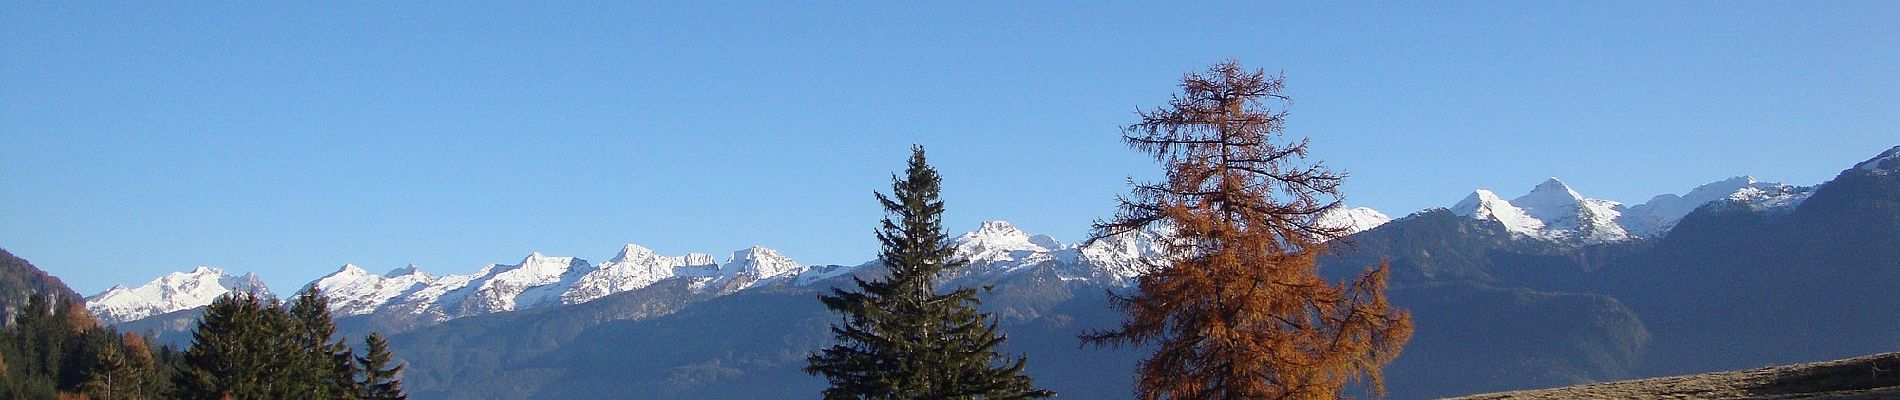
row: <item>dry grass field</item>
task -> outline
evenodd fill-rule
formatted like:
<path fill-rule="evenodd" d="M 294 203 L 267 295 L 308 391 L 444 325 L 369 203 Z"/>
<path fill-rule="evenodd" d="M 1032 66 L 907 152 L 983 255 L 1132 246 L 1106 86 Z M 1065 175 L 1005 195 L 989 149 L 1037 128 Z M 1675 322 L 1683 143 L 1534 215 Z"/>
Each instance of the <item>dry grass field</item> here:
<path fill-rule="evenodd" d="M 1598 399 L 1637 400 L 1660 399 L 1731 399 L 1776 400 L 1811 399 L 1847 400 L 1900 399 L 1900 353 L 1886 353 L 1841 360 L 1734 371 L 1611 382 L 1546 389 L 1484 394 L 1458 398 L 1454 400 L 1543 400 Z"/>

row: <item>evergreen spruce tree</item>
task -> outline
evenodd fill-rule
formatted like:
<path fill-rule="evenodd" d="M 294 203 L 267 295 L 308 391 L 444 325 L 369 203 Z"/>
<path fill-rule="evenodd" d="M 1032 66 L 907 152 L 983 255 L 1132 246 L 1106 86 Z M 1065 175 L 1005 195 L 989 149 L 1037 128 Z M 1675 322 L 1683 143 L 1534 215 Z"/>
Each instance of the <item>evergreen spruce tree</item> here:
<path fill-rule="evenodd" d="M 290 356 L 294 358 L 296 377 L 293 390 L 300 398 L 323 399 L 347 399 L 354 390 L 354 364 L 350 350 L 344 341 L 335 337 L 336 326 L 329 312 L 328 300 L 313 285 L 300 291 L 292 302 L 288 310 L 296 329 L 290 332 L 291 340 Z"/>
<path fill-rule="evenodd" d="M 367 400 L 406 400 L 399 377 L 403 369 L 403 365 L 390 366 L 393 356 L 388 350 L 388 342 L 376 333 L 371 333 L 365 339 L 365 356 L 355 358 L 363 377 L 356 385 L 357 398 Z"/>
<path fill-rule="evenodd" d="M 939 198 L 940 176 L 926 163 L 924 149 L 918 145 L 913 151 L 904 179 L 893 178 L 892 195 L 875 194 L 887 215 L 876 234 L 882 245 L 879 259 L 889 272 L 889 276 L 871 281 L 854 278 L 858 291 L 834 288 L 832 294 L 819 297 L 829 309 L 845 314 L 842 324 L 831 327 L 838 343 L 808 358 L 807 374 L 823 375 L 832 386 L 824 391 L 824 399 L 1027 399 L 1052 397 L 1055 393 L 1033 387 L 1031 378 L 1022 373 L 1027 358 L 1007 359 L 996 351 L 1004 339 L 990 315 L 977 311 L 976 291 L 965 287 L 939 294 L 935 283 L 941 275 L 964 265 L 949 247 L 940 221 L 944 206 Z"/>

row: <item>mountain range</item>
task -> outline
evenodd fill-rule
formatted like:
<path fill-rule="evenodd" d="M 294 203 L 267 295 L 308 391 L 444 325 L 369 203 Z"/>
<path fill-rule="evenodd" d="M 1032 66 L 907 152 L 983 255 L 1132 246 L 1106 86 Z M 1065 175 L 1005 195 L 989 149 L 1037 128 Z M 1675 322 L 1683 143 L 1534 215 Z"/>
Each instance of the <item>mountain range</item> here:
<path fill-rule="evenodd" d="M 1900 335 L 1900 253 L 1900 147 L 1894 147 L 1819 186 L 1799 187 L 1738 177 L 1705 184 L 1680 195 L 1660 195 L 1636 205 L 1585 197 L 1553 177 L 1510 201 L 1481 188 L 1449 208 L 1427 209 L 1395 220 L 1368 208 L 1338 208 L 1318 218 L 1320 223 L 1349 228 L 1348 245 L 1323 261 L 1325 273 L 1341 277 L 1382 261 L 1393 264 L 1392 302 L 1413 311 L 1419 334 L 1387 375 L 1396 398 L 1473 393 L 1735 368 L 1747 363 L 1793 362 L 1874 352 Z M 804 355 L 824 344 L 832 317 L 811 296 L 878 271 L 875 263 L 805 266 L 762 246 L 736 251 L 722 263 L 703 253 L 665 256 L 631 243 L 604 263 L 533 253 L 514 265 L 491 264 L 465 275 L 432 275 L 409 265 L 379 276 L 349 264 L 311 283 L 328 295 L 347 335 L 374 330 L 393 333 L 399 354 L 412 364 L 409 380 L 418 398 L 777 398 L 790 389 L 815 393 L 822 382 L 797 372 Z M 1122 291 L 1160 252 L 1165 232 L 1131 232 L 1071 245 L 994 220 L 951 239 L 959 254 L 972 262 L 951 283 L 990 287 L 984 302 L 1010 333 L 1009 350 L 1031 355 L 1030 373 L 1069 398 L 1122 398 L 1138 352 L 1077 348 L 1076 335 L 1117 321 L 1102 292 Z M 268 290 L 252 278 L 201 268 L 87 298 L 89 309 L 128 330 L 181 331 L 209 297 L 233 290 Z"/>
<path fill-rule="evenodd" d="M 716 290 L 739 290 L 787 279 L 802 285 L 838 276 L 862 266 L 805 266 L 763 245 L 734 251 L 722 263 L 710 254 L 661 255 L 637 244 L 627 244 L 614 256 L 597 265 L 581 258 L 544 256 L 536 251 L 515 264 L 489 264 L 469 274 L 434 275 L 411 264 L 377 275 L 351 263 L 311 282 L 333 300 L 333 312 L 342 316 L 389 313 L 427 325 L 461 317 L 530 308 L 582 303 L 677 277 L 692 280 L 696 286 Z M 1658 237 L 1696 207 L 1721 201 L 1742 201 L 1761 211 L 1792 209 L 1811 193 L 1812 188 L 1765 182 L 1742 176 L 1698 186 L 1684 195 L 1663 194 L 1631 208 L 1614 201 L 1586 198 L 1554 177 L 1508 202 L 1489 190 L 1479 189 L 1450 208 L 1455 215 L 1498 222 L 1516 236 L 1566 245 L 1588 245 Z M 1158 255 L 1160 250 L 1152 245 L 1153 232 L 1105 238 L 1085 244 L 1066 245 L 1050 236 L 1026 233 L 1003 221 L 985 221 L 975 230 L 956 236 L 951 243 L 966 260 L 985 268 L 965 273 L 998 273 L 1056 259 L 1080 267 L 1065 271 L 1064 279 L 1097 279 L 1121 287 L 1142 270 L 1140 260 Z M 204 306 L 217 296 L 235 290 L 270 292 L 254 274 L 235 276 L 217 268 L 201 266 L 189 272 L 172 273 L 135 288 L 117 286 L 87 298 L 88 309 L 108 323 L 119 323 Z M 1354 233 L 1368 230 L 1393 220 L 1385 214 L 1366 207 L 1340 207 L 1323 214 L 1318 222 Z"/>

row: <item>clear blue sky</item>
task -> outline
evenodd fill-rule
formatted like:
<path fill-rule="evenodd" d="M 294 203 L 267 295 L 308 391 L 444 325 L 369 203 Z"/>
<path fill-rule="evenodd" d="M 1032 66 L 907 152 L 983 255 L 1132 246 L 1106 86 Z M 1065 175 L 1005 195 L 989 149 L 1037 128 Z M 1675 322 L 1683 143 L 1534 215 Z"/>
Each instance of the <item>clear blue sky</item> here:
<path fill-rule="evenodd" d="M 59 276 L 85 294 L 202 264 L 258 273 L 283 292 L 350 262 L 379 272 L 413 262 L 435 273 L 467 273 L 489 262 L 513 263 L 531 251 L 602 261 L 630 241 L 668 253 L 725 253 L 754 244 L 772 246 L 805 263 L 858 263 L 875 254 L 873 190 L 885 190 L 912 143 L 924 144 L 945 178 L 949 227 L 960 232 L 994 218 L 1069 241 L 1083 237 L 1091 220 L 1108 215 L 1126 177 L 1153 177 L 1157 167 L 1116 140 L 1135 109 L 1163 104 L 1182 74 L 1227 58 L 1286 75 L 1293 104 L 1289 133 L 1312 137 L 1315 155 L 1350 174 L 1348 201 L 1397 215 L 1452 203 L 1480 186 L 1514 197 L 1548 176 L 1561 177 L 1588 196 L 1634 202 L 1742 173 L 1795 184 L 1814 184 L 1900 140 L 1900 2 L 1514 2 L 1353 5 L 1043 2 L 960 5 L 817 2 L 479 4 L 422 2 L 229 3 L 6 2 L 0 13 L 0 245 Z"/>

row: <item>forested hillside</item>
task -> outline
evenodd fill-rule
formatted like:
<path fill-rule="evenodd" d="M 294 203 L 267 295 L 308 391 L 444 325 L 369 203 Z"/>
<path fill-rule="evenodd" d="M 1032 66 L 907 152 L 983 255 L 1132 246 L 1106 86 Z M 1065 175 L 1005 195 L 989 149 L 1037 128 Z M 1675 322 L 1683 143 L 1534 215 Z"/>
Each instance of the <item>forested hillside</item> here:
<path fill-rule="evenodd" d="M 50 275 L 4 249 L 0 249 L 0 319 L 9 323 L 15 319 L 16 312 L 26 305 L 31 297 L 38 296 L 50 297 L 54 302 L 81 302 L 81 297 L 57 278 Z"/>

